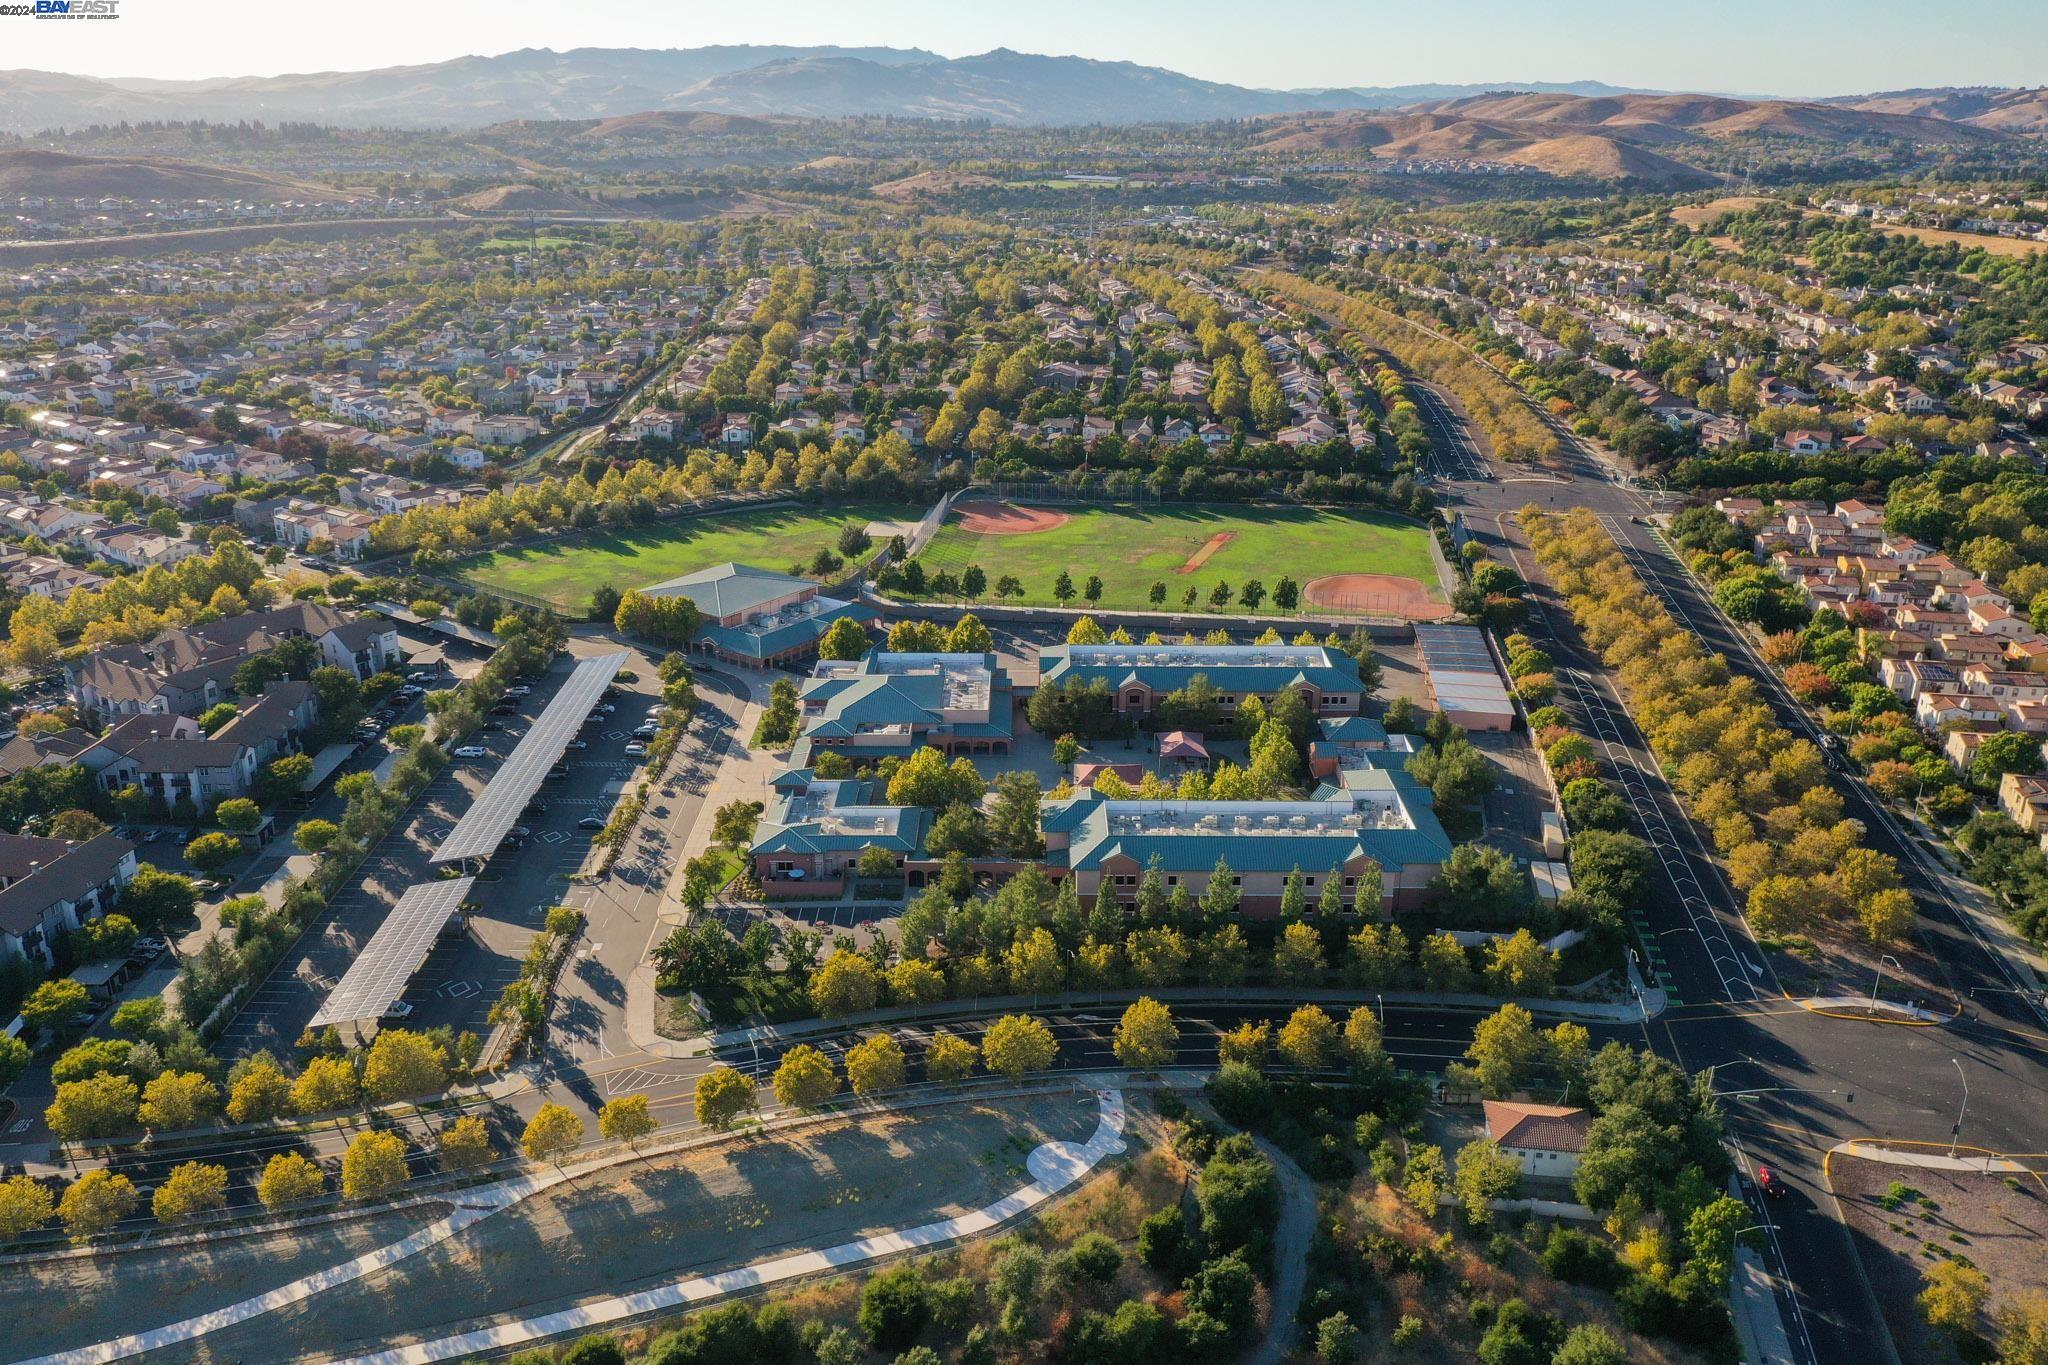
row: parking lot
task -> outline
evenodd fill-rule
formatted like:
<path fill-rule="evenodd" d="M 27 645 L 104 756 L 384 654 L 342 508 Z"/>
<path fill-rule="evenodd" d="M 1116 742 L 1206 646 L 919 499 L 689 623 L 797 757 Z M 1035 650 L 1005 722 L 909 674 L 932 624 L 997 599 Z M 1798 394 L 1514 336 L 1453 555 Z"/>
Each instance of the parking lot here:
<path fill-rule="evenodd" d="M 506 984 L 516 977 L 527 946 L 588 855 L 592 830 L 578 825 L 603 821 L 633 776 L 637 761 L 624 753 L 634 729 L 649 717 L 659 684 L 646 660 L 635 659 L 639 681 L 618 683 L 611 716 L 596 711 L 520 823 L 527 836 L 515 836 L 486 864 L 471 895 L 471 913 L 441 937 L 405 993 L 408 1027 L 487 1031 L 489 1010 Z M 219 1046 L 225 1054 L 239 1056 L 260 1048 L 288 1050 L 406 889 L 437 876 L 431 856 L 569 674 L 575 661 L 563 658 L 504 714 L 491 717 L 494 726 L 470 738 L 482 756 L 454 759 L 383 841 L 226 1030 Z"/>

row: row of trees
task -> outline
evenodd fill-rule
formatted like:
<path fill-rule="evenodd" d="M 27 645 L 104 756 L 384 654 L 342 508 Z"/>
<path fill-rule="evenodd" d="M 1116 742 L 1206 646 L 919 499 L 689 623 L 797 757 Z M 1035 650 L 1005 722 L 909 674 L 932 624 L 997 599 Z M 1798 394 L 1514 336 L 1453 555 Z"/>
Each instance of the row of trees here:
<path fill-rule="evenodd" d="M 1890 856 L 1863 846 L 1864 828 L 1842 815 L 1842 797 L 1829 784 L 1819 747 L 1784 730 L 1753 682 L 1733 676 L 1728 662 L 1680 628 L 1635 575 L 1596 518 L 1582 509 L 1560 517 L 1530 506 L 1520 516 L 1538 558 L 1549 568 L 1587 643 L 1615 673 L 1640 728 L 1697 820 L 1709 830 L 1758 933 L 1772 936 L 1852 920 L 1872 943 L 1890 943 L 1911 930 L 1915 907 Z"/>

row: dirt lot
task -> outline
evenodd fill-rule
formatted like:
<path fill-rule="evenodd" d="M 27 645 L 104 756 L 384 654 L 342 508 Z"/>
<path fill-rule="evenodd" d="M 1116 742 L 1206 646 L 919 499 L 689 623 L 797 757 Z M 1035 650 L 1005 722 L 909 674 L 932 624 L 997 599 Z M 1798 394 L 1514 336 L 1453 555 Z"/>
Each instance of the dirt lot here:
<path fill-rule="evenodd" d="M 1992 1311 L 2022 1290 L 2048 1290 L 2048 1258 L 2041 1255 L 2041 1229 L 2048 1224 L 2048 1196 L 2036 1178 L 1973 1175 L 1888 1165 L 1838 1154 L 1829 1163 L 1829 1178 L 1890 1331 L 1904 1359 L 1941 1365 L 1960 1360 L 1951 1342 L 1927 1328 L 1914 1300 L 1922 1288 L 1924 1270 L 1943 1257 L 1966 1259 L 1986 1274 L 1992 1286 Z"/>
<path fill-rule="evenodd" d="M 1672 221 L 1686 227 L 1697 229 L 1723 213 L 1751 208 L 1770 201 L 1765 196 L 1737 195 L 1723 197 L 1699 205 L 1683 205 L 1672 208 L 1668 214 Z"/>
<path fill-rule="evenodd" d="M 15 1359 L 99 1340 L 116 1327 L 123 1331 L 164 1324 L 221 1308 L 401 1238 L 442 1216 L 446 1209 L 439 1204 L 345 1222 L 316 1225 L 301 1232 L 150 1251 L 0 1267 L 0 1321 L 7 1323 L 5 1357 Z"/>
<path fill-rule="evenodd" d="M 592 1175 L 491 1218 L 380 1275 L 208 1338 L 195 1349 L 161 1356 L 168 1360 L 318 1360 L 477 1325 L 485 1320 L 542 1313 L 594 1295 L 630 1292 L 690 1275 L 714 1272 L 797 1248 L 821 1247 L 979 1207 L 1025 1183 L 1027 1152 L 1049 1138 L 1084 1142 L 1097 1125 L 1097 1107 L 1064 1095 L 991 1107 L 963 1106 L 920 1117 L 881 1117 L 774 1140 L 739 1140 L 714 1150 L 620 1166 Z M 123 1320 L 138 1327 L 171 1318 L 139 1309 Z"/>

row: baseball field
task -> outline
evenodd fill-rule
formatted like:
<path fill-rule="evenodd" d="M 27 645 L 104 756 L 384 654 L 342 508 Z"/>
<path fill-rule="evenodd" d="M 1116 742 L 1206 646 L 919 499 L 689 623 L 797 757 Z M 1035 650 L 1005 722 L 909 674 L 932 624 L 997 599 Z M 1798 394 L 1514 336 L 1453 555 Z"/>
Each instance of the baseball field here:
<path fill-rule="evenodd" d="M 1269 593 L 1283 576 L 1303 588 L 1300 611 L 1377 614 L 1429 619 L 1450 614 L 1431 556 L 1428 529 L 1413 520 L 1373 510 L 1230 506 L 1030 506 L 1010 503 L 962 502 L 920 557 L 928 574 L 980 565 L 988 580 L 990 599 L 1003 576 L 1019 579 L 1023 594 L 1003 599 L 1021 605 L 1061 605 L 1054 585 L 1065 570 L 1076 594 L 1063 605 L 1085 608 L 1087 579 L 1098 576 L 1103 590 L 1094 605 L 1104 610 L 1187 610 L 1186 593 L 1196 593 L 1195 611 L 1224 610 L 1211 604 L 1219 583 L 1230 588 L 1230 611 L 1243 611 L 1238 599 L 1246 580 L 1258 579 Z M 1165 586 L 1165 602 L 1153 602 L 1154 584 Z M 1277 610 L 1269 595 L 1259 609 L 1270 614 Z"/>
<path fill-rule="evenodd" d="M 546 600 L 567 613 L 582 613 L 598 586 L 608 584 L 622 591 L 646 586 L 730 560 L 779 572 L 811 559 L 819 549 L 834 546 L 846 523 L 915 522 L 925 509 L 905 504 L 863 504 L 828 508 L 785 507 L 685 518 L 622 530 L 594 532 L 472 557 L 457 565 L 457 572 L 469 581 Z"/>

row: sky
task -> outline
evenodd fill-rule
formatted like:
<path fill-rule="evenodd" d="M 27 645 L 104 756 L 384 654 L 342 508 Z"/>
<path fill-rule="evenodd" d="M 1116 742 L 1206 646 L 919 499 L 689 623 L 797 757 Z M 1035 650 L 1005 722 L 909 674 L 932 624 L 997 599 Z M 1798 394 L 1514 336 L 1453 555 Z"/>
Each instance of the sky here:
<path fill-rule="evenodd" d="M 1595 80 L 1646 88 L 1810 97 L 1938 85 L 2028 85 L 2048 82 L 2048 29 L 2039 0 L 1868 0 L 1851 7 L 1832 0 L 1573 0 L 1279 0 L 1041 0 L 1001 5 L 979 0 L 599 0 L 117 0 L 117 20 L 0 19 L 0 66 L 100 75 L 181 78 L 372 68 L 534 47 L 683 47 L 735 43 L 919 46 L 952 57 L 999 48 L 1138 62 L 1232 84 L 1277 87 Z"/>

